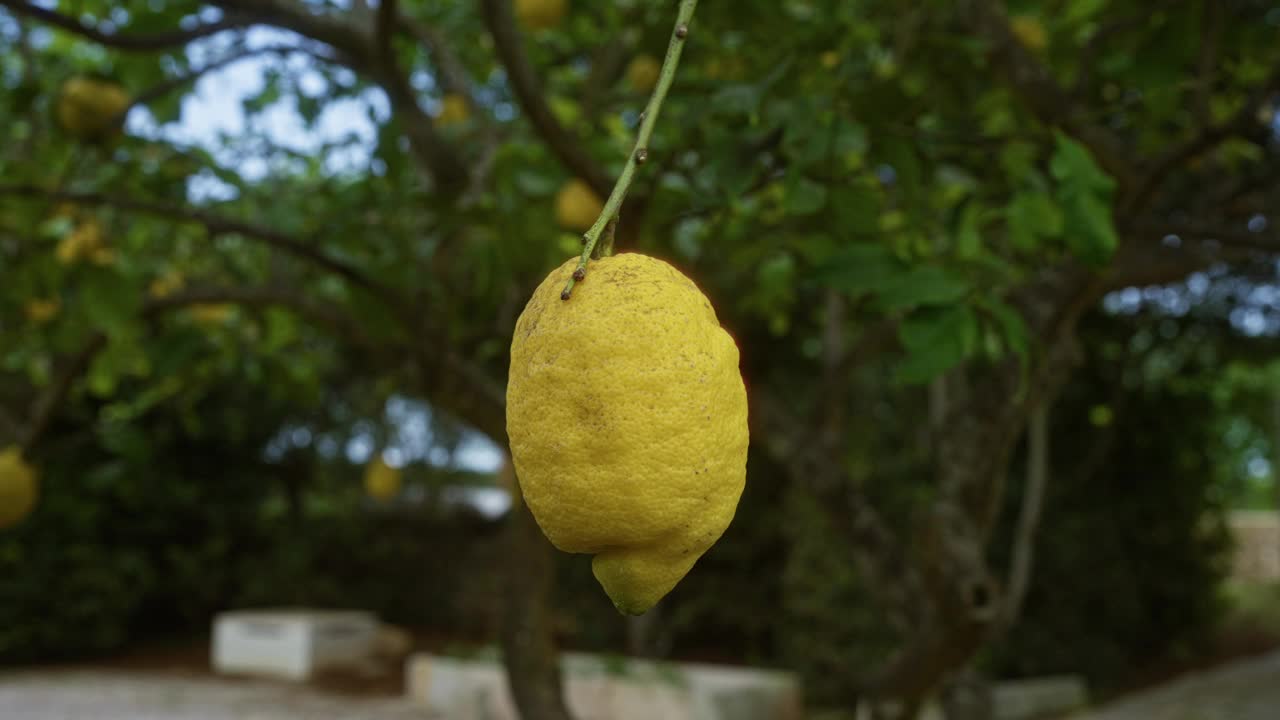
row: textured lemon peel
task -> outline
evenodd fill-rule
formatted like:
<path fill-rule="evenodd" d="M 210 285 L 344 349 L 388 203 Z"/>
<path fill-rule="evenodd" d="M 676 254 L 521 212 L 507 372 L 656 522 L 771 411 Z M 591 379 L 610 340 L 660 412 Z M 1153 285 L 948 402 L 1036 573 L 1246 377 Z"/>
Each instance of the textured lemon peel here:
<path fill-rule="evenodd" d="M 590 275 L 568 303 L 560 300 L 560 289 L 578 262 L 572 259 L 550 274 L 535 292 L 516 325 L 508 390 L 508 432 L 522 495 L 544 533 L 563 552 L 594 554 L 593 572 L 620 611 L 636 615 L 647 610 L 670 591 L 724 532 L 733 516 L 744 484 L 747 439 L 745 390 L 738 369 L 738 348 L 720 326 L 710 303 L 693 282 L 666 263 L 642 255 L 626 254 L 594 261 Z"/>

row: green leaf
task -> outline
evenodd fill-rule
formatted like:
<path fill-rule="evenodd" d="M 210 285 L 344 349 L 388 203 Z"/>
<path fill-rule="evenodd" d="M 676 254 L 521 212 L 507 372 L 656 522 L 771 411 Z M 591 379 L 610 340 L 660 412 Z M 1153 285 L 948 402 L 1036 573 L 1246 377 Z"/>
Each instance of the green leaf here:
<path fill-rule="evenodd" d="M 851 294 L 871 292 L 883 286 L 891 276 L 902 273 L 906 268 L 893 255 L 891 249 L 884 245 L 871 243 L 850 243 L 838 249 L 826 264 L 815 269 L 813 277 L 819 284 Z"/>
<path fill-rule="evenodd" d="M 884 283 L 877 289 L 877 306 L 889 311 L 917 306 L 951 304 L 959 301 L 969 293 L 970 287 L 966 281 L 945 268 L 934 265 L 924 265 L 911 268 L 907 272 L 886 278 Z"/>
<path fill-rule="evenodd" d="M 1103 265 L 1109 260 L 1118 243 L 1111 210 L 1111 196 L 1115 186 L 1115 181 L 1099 168 L 1088 150 L 1062 133 L 1058 133 L 1056 150 L 1051 162 L 1051 171 L 1058 184 L 1057 192 L 1059 204 L 1063 211 L 1063 228 L 1068 245 L 1076 256 L 1085 262 L 1095 266 Z"/>
<path fill-rule="evenodd" d="M 958 257 L 964 259 L 973 259 L 982 253 L 981 223 L 982 215 L 982 208 L 980 204 L 973 202 L 966 205 L 961 213 L 955 236 L 955 252 Z"/>
<path fill-rule="evenodd" d="M 830 129 L 821 122 L 815 109 L 807 104 L 796 104 L 784 120 L 783 149 L 792 167 L 804 169 L 811 166 L 829 157 L 833 137 Z"/>
<path fill-rule="evenodd" d="M 1056 146 L 1050 167 L 1053 177 L 1074 191 L 1107 194 L 1114 190 L 1116 182 L 1098 166 L 1089 150 L 1077 141 L 1058 131 L 1056 135 Z"/>
<path fill-rule="evenodd" d="M 855 236 L 865 236 L 878 234 L 881 211 L 880 199 L 872 190 L 862 185 L 854 184 L 845 184 L 830 188 L 831 203 L 835 226 L 842 232 Z"/>
<path fill-rule="evenodd" d="M 961 304 L 946 308 L 932 308 L 915 311 L 906 318 L 899 329 L 899 339 L 908 356 L 896 367 L 895 374 L 898 381 L 908 384 L 918 384 L 927 382 L 964 361 L 975 347 L 979 331 L 977 317 L 969 306 Z"/>
<path fill-rule="evenodd" d="M 1041 239 L 1058 237 L 1062 234 L 1064 221 L 1062 211 L 1055 203 L 1049 194 L 1038 190 L 1018 192 L 1005 210 L 1010 240 L 1014 247 L 1023 251 L 1034 251 L 1039 247 Z"/>
<path fill-rule="evenodd" d="M 789 214 L 803 216 L 812 214 L 820 210 L 827 204 L 827 190 L 825 186 L 798 174 L 792 174 L 792 180 L 787 184 L 786 197 L 786 208 Z"/>
<path fill-rule="evenodd" d="M 758 109 L 763 96 L 763 88 L 754 85 L 742 84 L 734 84 L 719 90 L 711 99 L 711 106 L 720 112 L 730 115 L 753 115 Z"/>
<path fill-rule="evenodd" d="M 866 129 L 863 125 L 847 120 L 838 122 L 836 133 L 834 150 L 839 157 L 846 158 L 850 156 L 860 156 L 865 154 L 868 148 L 868 142 Z"/>
<path fill-rule="evenodd" d="M 1002 302 L 989 302 L 983 304 L 983 309 L 994 318 L 999 327 L 1004 345 L 1020 357 L 1026 357 L 1029 349 L 1030 337 L 1029 332 L 1021 315 L 1012 307 Z"/>
<path fill-rule="evenodd" d="M 1113 222 L 1109 204 L 1094 196 L 1084 195 L 1064 197 L 1064 226 L 1068 244 L 1072 251 L 1083 261 L 1095 266 L 1106 265 L 1118 244 L 1118 238 Z"/>
<path fill-rule="evenodd" d="M 141 301 L 140 297 L 135 288 L 123 277 L 111 271 L 95 268 L 85 273 L 79 287 L 85 314 L 93 327 L 112 333 L 117 332 L 130 325 L 137 316 Z"/>

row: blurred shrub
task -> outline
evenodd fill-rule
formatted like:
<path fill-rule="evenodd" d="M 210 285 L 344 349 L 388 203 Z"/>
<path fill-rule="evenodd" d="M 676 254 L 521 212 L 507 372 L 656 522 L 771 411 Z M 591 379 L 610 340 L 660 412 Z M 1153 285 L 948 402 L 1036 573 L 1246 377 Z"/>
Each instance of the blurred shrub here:
<path fill-rule="evenodd" d="M 1029 675 L 1058 672 L 1081 672 L 1101 691 L 1130 682 L 1152 665 L 1184 659 L 1205 651 L 1222 609 L 1220 587 L 1228 568 L 1230 541 L 1215 472 L 1226 455 L 1212 399 L 1213 369 L 1176 356 L 1177 350 L 1134 354 L 1107 332 L 1120 321 L 1094 318 L 1088 361 L 1053 406 L 1051 425 L 1051 477 L 1036 545 L 1035 568 L 1022 619 L 988 660 L 999 675 Z M 1005 516 L 1010 527 L 1022 497 L 1021 456 L 1016 461 Z M 996 557 L 996 567 L 1007 567 L 1008 557 Z M 1009 544 L 998 539 L 993 545 L 1004 550 Z"/>
<path fill-rule="evenodd" d="M 398 511 L 375 507 L 362 496 L 358 467 L 343 464 L 323 466 L 291 456 L 269 463 L 262 450 L 289 419 L 284 405 L 266 406 L 252 387 L 229 384 L 209 388 L 200 401 L 180 411 L 161 405 L 123 421 L 86 422 L 83 415 L 107 415 L 100 407 L 68 408 L 83 416 L 53 432 L 41 451 L 42 495 L 36 511 L 24 523 L 0 536 L 0 663 L 69 658 L 118 649 L 129 643 L 154 637 L 207 632 L 212 613 L 234 607 L 300 605 L 367 608 L 394 622 L 484 633 L 491 629 L 492 606 L 501 595 L 488 586 L 496 559 L 491 538 L 497 526 L 472 518 L 447 519 L 419 510 Z"/>

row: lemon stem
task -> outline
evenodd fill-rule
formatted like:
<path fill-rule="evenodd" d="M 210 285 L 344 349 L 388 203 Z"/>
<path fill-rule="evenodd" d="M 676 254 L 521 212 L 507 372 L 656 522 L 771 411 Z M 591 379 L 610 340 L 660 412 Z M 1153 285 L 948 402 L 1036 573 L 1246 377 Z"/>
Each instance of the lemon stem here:
<path fill-rule="evenodd" d="M 648 145 L 663 103 L 674 78 L 689 31 L 698 0 L 681 0 L 673 33 L 655 88 L 641 119 L 634 150 L 630 154 L 601 214 L 584 236 L 585 242 L 576 271 L 568 281 L 561 296 L 563 300 L 568 300 L 577 281 L 585 277 L 586 268 L 601 237 L 605 236 L 603 251 L 606 256 L 612 253 L 613 233 L 620 209 L 630 188 L 638 166 L 648 159 Z"/>
<path fill-rule="evenodd" d="M 615 215 L 607 224 L 603 234 L 600 239 L 595 257 L 610 257 L 613 253 L 614 239 L 617 225 L 620 219 L 620 215 Z"/>

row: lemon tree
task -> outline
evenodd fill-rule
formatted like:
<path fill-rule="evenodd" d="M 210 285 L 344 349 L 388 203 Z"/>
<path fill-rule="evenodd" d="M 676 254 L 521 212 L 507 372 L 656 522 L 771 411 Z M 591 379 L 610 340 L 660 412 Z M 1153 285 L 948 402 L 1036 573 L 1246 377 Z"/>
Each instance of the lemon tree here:
<path fill-rule="evenodd" d="M 214 378 L 306 413 L 344 390 L 334 368 L 358 368 L 371 383 L 418 397 L 501 443 L 507 436 L 506 386 L 520 310 L 553 270 L 563 280 L 567 233 L 588 235 L 589 252 L 568 273 L 558 314 L 592 302 L 593 281 L 628 253 L 660 259 L 694 282 L 736 344 L 750 399 L 753 459 L 733 521 L 659 606 L 658 622 L 677 639 L 714 627 L 802 670 L 822 701 L 845 702 L 854 686 L 911 702 L 980 652 L 1008 570 L 990 559 L 991 513 L 1017 482 L 1006 471 L 1029 410 L 1061 384 L 1076 322 L 1108 290 L 1159 284 L 1205 266 L 1271 256 L 1276 43 L 1262 6 L 1226 13 L 1187 4 L 1155 11 L 1135 0 L 1067 0 L 1050 13 L 1029 3 L 768 2 L 703 3 L 659 124 L 628 81 L 628 59 L 661 54 L 672 33 L 672 4 L 489 0 L 472 3 L 207 3 L 86 0 L 75 5 L 0 0 L 0 445 L 22 444 L 30 459 L 59 455 L 67 440 L 108 470 L 122 458 L 149 467 L 135 428 L 164 409 L 197 428 Z M 548 585 L 555 561 L 518 511 L 508 558 L 507 641 L 517 702 L 533 717 L 557 717 Z M 177 141 L 196 89 L 231 66 L 256 68 L 260 79 L 241 96 L 214 98 L 245 113 L 244 129 L 202 144 Z M 74 77 L 114 83 L 105 97 L 138 99 L 127 125 L 107 143 L 78 141 L 57 110 Z M 332 126 L 335 111 L 369 120 L 353 137 L 268 137 L 256 132 L 284 112 L 306 132 Z M 574 617 L 618 616 L 601 592 L 559 596 Z M 577 178 L 592 194 L 569 222 L 557 210 L 559 190 Z M 654 525 L 630 549 L 652 557 L 680 545 Z M 614 177 L 634 177 L 626 209 L 610 195 Z M 281 46 L 263 46 L 249 27 L 279 28 Z M 38 511 L 1 542 L 11 541 L 43 522 Z M 736 615 L 703 598 L 744 598 Z M 835 674 L 823 657 L 849 658 Z M 126 475 L 97 482 L 132 487 Z"/>

